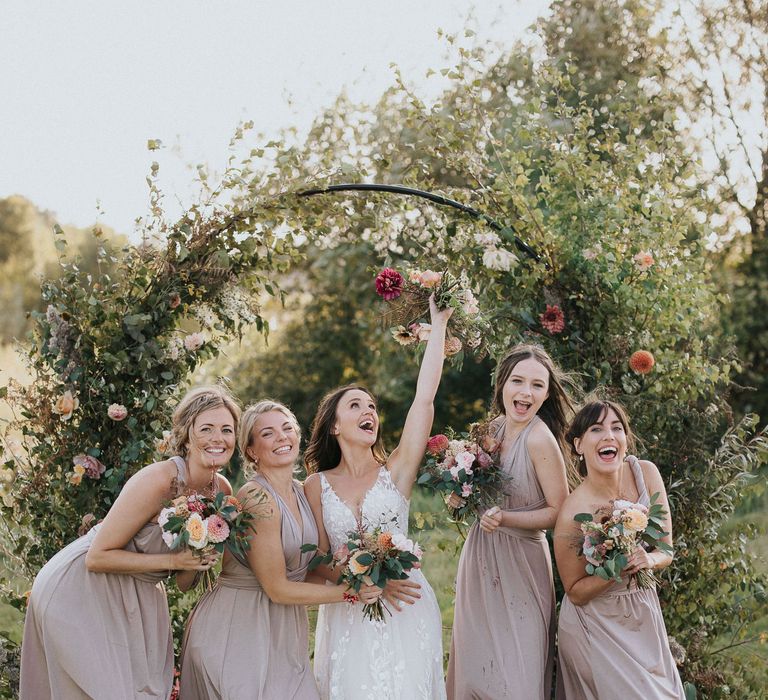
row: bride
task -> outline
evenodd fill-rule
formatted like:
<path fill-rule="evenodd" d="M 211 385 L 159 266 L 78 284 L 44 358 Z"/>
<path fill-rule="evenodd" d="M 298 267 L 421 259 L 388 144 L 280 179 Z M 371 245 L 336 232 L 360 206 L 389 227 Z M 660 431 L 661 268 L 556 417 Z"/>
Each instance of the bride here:
<path fill-rule="evenodd" d="M 346 385 L 324 396 L 314 421 L 305 459 L 309 475 L 304 489 L 318 524 L 320 548 L 335 550 L 347 541 L 346 534 L 361 524 L 367 529 L 379 528 L 407 535 L 409 500 L 433 421 L 435 396 L 442 372 L 446 326 L 452 310 L 439 310 L 430 299 L 432 329 L 420 368 L 415 396 L 407 416 L 400 443 L 388 458 L 383 449 L 375 400 L 365 388 Z M 435 595 L 421 571 L 415 568 L 405 581 L 389 581 L 382 595 L 390 612 L 381 623 L 364 619 L 361 604 L 321 606 L 317 622 L 314 662 L 315 672 L 322 700 L 442 700 L 445 696 L 442 666 L 442 640 L 441 615 Z M 339 572 L 326 572 L 327 577 L 335 581 Z"/>

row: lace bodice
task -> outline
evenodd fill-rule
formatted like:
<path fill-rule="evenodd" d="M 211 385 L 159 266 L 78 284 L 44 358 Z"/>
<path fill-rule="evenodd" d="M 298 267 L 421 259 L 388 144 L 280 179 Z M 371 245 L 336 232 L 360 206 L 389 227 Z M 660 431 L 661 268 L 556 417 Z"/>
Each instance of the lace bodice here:
<path fill-rule="evenodd" d="M 407 536 L 408 532 L 408 524 L 409 502 L 396 487 L 387 468 L 382 466 L 375 482 L 365 495 L 361 506 L 361 519 L 365 530 L 371 530 L 377 527 Z M 340 499 L 322 472 L 320 476 L 322 486 L 321 497 L 323 512 L 323 521 L 329 540 L 332 552 L 347 542 L 348 533 L 357 528 L 357 516 L 347 504 Z"/>

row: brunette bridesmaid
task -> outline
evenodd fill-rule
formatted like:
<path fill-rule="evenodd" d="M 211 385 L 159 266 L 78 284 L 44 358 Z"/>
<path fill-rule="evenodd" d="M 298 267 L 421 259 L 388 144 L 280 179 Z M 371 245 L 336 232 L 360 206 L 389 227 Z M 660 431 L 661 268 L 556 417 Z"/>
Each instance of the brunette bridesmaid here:
<path fill-rule="evenodd" d="M 203 596 L 190 616 L 183 645 L 180 696 L 185 700 L 318 700 L 319 696 L 309 660 L 307 604 L 355 602 L 346 586 L 304 582 L 314 552 L 301 552 L 302 544 L 318 544 L 317 527 L 300 483 L 293 478 L 299 451 L 300 433 L 295 415 L 282 404 L 265 399 L 244 411 L 239 437 L 240 451 L 254 474 L 236 495 L 243 507 L 253 512 L 255 527 L 247 559 L 225 550 L 222 572 L 213 590 Z M 380 589 L 365 588 L 360 591 L 362 600 L 374 600 Z"/>
<path fill-rule="evenodd" d="M 217 473 L 233 455 L 240 409 L 232 397 L 221 387 L 200 387 L 189 392 L 174 411 L 171 440 L 178 456 L 144 467 L 128 480 L 103 522 L 56 554 L 39 572 L 33 585 L 26 617 L 22 648 L 20 698 L 26 700 L 109 698 L 123 700 L 170 697 L 173 677 L 173 650 L 169 612 L 162 580 L 175 572 L 178 586 L 184 591 L 193 584 L 196 574 L 213 566 L 216 556 L 199 557 L 189 550 L 171 551 L 164 542 L 156 519 L 165 501 L 192 491 L 210 496 L 218 492 L 231 493 L 228 481 Z"/>
<path fill-rule="evenodd" d="M 659 570 L 671 564 L 672 555 L 659 550 L 647 551 L 639 546 L 630 556 L 621 582 L 607 581 L 585 572 L 585 560 L 578 556 L 578 544 L 583 537 L 574 516 L 585 511 L 592 513 L 618 499 L 649 505 L 651 495 L 659 493 L 658 501 L 669 514 L 669 506 L 663 481 L 655 464 L 627 454 L 635 448 L 625 411 L 612 401 L 594 401 L 584 406 L 576 415 L 566 436 L 578 461 L 583 481 L 565 501 L 555 529 L 555 552 L 558 569 L 566 594 L 562 602 L 558 627 L 558 697 L 567 700 L 603 700 L 607 698 L 621 698 L 625 700 L 684 700 L 685 694 L 669 646 L 664 622 L 655 588 L 638 588 L 628 577 L 642 569 Z M 672 547 L 671 520 L 667 514 L 664 530 L 668 533 L 662 540 Z"/>
<path fill-rule="evenodd" d="M 498 413 L 496 438 L 500 443 L 501 467 L 509 479 L 504 500 L 480 516 L 472 526 L 462 551 L 456 582 L 456 599 L 447 684 L 448 700 L 490 700 L 500 698 L 527 700 L 549 700 L 552 688 L 555 621 L 555 603 L 552 566 L 545 530 L 554 526 L 558 512 L 568 492 L 565 465 L 560 446 L 571 407 L 563 376 L 544 349 L 533 345 L 519 345 L 511 349 L 497 366 L 492 410 Z M 454 498 L 453 506 L 461 505 Z"/>

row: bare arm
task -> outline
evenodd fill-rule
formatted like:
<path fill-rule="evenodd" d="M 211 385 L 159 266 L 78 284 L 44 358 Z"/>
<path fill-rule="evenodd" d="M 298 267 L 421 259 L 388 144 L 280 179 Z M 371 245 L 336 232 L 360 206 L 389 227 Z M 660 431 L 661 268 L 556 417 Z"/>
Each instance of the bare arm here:
<path fill-rule="evenodd" d="M 433 299 L 430 299 L 431 324 L 432 328 L 422 361 L 418 377 L 415 396 L 407 416 L 400 442 L 389 458 L 388 465 L 393 481 L 399 490 L 406 498 L 410 497 L 423 456 L 434 418 L 434 399 L 440 382 L 444 361 L 444 349 L 447 324 L 452 312 L 450 308 L 438 311 Z"/>
<path fill-rule="evenodd" d="M 131 539 L 151 520 L 157 515 L 170 494 L 171 482 L 177 471 L 173 462 L 167 461 L 153 464 L 141 470 L 128 480 L 102 523 L 90 547 L 85 560 L 87 569 L 92 572 L 121 574 L 181 570 L 203 571 L 211 567 L 217 557 L 200 558 L 186 548 L 165 553 L 149 554 L 128 551 L 124 549 Z"/>
<path fill-rule="evenodd" d="M 348 590 L 345 585 L 328 586 L 323 584 L 291 581 L 286 576 L 286 563 L 282 545 L 280 510 L 272 498 L 268 495 L 267 504 L 272 513 L 267 517 L 259 520 L 257 531 L 253 536 L 248 556 L 249 565 L 264 591 L 273 603 L 288 605 L 332 603 L 344 601 L 343 595 Z M 248 498 L 260 490 L 257 485 L 247 484 L 238 496 L 243 495 L 241 502 L 248 502 Z"/>
<path fill-rule="evenodd" d="M 587 574 L 585 568 L 586 560 L 578 555 L 579 543 L 583 537 L 579 526 L 573 519 L 574 515 L 585 510 L 577 503 L 567 503 L 561 511 L 554 530 L 554 549 L 557 567 L 565 592 L 572 603 L 578 606 L 584 605 L 609 588 L 613 582 L 604 580 L 597 576 Z"/>
<path fill-rule="evenodd" d="M 544 423 L 540 423 L 531 430 L 527 440 L 527 447 L 546 502 L 543 507 L 529 511 L 500 511 L 501 519 L 500 526 L 536 530 L 553 528 L 560 509 L 568 494 L 568 490 L 564 460 L 558 444 L 551 432 Z M 481 518 L 481 526 L 484 530 L 488 529 Z"/>

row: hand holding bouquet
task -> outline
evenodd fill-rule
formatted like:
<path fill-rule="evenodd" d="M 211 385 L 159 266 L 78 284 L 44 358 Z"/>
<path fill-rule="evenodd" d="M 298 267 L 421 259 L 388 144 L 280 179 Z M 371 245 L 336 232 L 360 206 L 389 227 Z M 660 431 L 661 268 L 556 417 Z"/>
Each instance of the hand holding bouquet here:
<path fill-rule="evenodd" d="M 462 505 L 455 508 L 449 506 L 453 520 L 463 523 L 467 516 L 497 504 L 503 496 L 506 478 L 499 466 L 500 443 L 491 435 L 492 427 L 489 421 L 472 424 L 468 433 L 462 433 L 456 438 L 451 430 L 448 435 L 434 435 L 427 443 L 426 462 L 417 483 L 448 496 L 453 493 L 461 499 Z"/>
<path fill-rule="evenodd" d="M 672 548 L 661 539 L 667 534 L 664 530 L 664 519 L 667 514 L 662 505 L 657 503 L 659 492 L 653 494 L 648 508 L 642 504 L 623 500 L 615 500 L 610 508 L 602 509 L 596 513 L 597 520 L 589 513 L 579 513 L 573 519 L 579 523 L 584 537 L 578 552 L 588 560 L 585 569 L 588 575 L 596 575 L 605 580 L 621 581 L 623 571 L 632 552 L 640 545 L 649 551 L 654 548 L 671 554 Z M 629 576 L 628 587 L 634 579 L 639 588 L 649 588 L 656 584 L 657 580 L 651 569 L 642 569 Z"/>
<path fill-rule="evenodd" d="M 162 530 L 162 538 L 171 550 L 177 550 L 185 546 L 190 548 L 201 558 L 216 552 L 221 555 L 226 545 L 234 553 L 244 558 L 250 547 L 250 533 L 256 530 L 253 523 L 255 516 L 243 507 L 236 497 L 219 493 L 211 499 L 198 494 L 183 495 L 174 499 L 159 512 L 158 523 Z M 258 506 L 266 500 L 266 495 L 260 492 Z"/>
<path fill-rule="evenodd" d="M 317 556 L 309 563 L 310 570 L 323 563 L 342 570 L 337 583 L 345 582 L 357 595 L 363 585 L 376 586 L 383 589 L 388 580 L 399 580 L 408 578 L 407 572 L 420 566 L 420 560 L 423 553 L 419 545 L 401 534 L 393 533 L 377 528 L 367 532 L 362 527 L 347 533 L 347 542 L 340 547 L 335 552 Z M 383 621 L 385 607 L 380 598 L 374 602 L 365 604 L 362 610 L 366 619 L 378 621 Z M 302 545 L 302 551 L 311 551 L 317 549 L 316 545 Z"/>
<path fill-rule="evenodd" d="M 444 352 L 447 358 L 457 355 L 466 347 L 480 349 L 483 336 L 481 319 L 477 302 L 471 290 L 462 279 L 457 279 L 447 272 L 423 271 L 414 269 L 407 272 L 407 279 L 394 268 L 384 268 L 377 276 L 375 282 L 377 294 L 389 303 L 389 309 L 385 316 L 385 323 L 391 326 L 391 332 L 395 340 L 404 347 L 426 342 L 431 331 L 431 325 L 425 320 L 429 318 L 429 298 L 433 294 L 438 309 L 454 308 L 449 322 Z"/>

